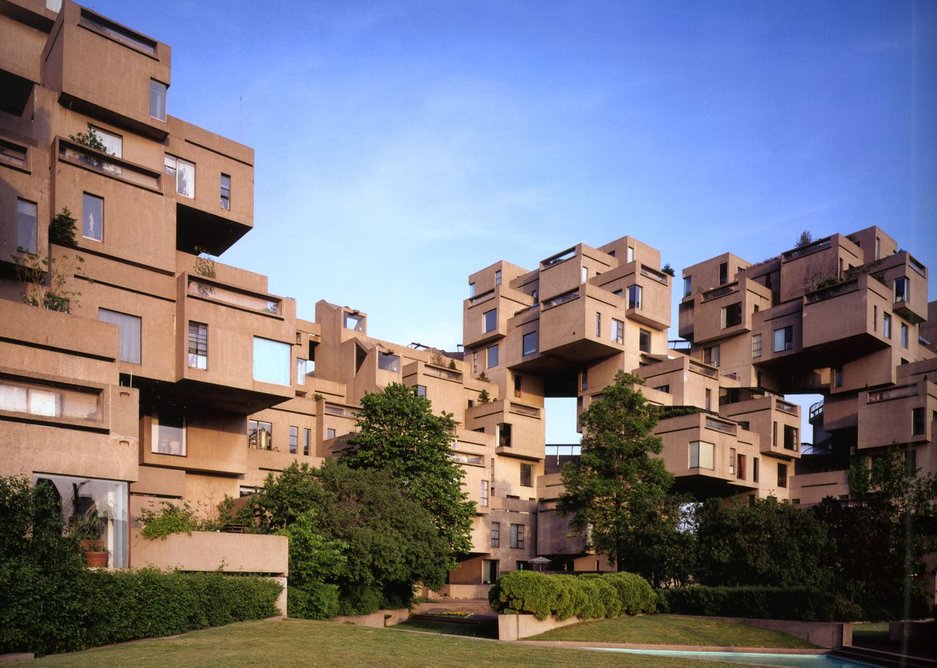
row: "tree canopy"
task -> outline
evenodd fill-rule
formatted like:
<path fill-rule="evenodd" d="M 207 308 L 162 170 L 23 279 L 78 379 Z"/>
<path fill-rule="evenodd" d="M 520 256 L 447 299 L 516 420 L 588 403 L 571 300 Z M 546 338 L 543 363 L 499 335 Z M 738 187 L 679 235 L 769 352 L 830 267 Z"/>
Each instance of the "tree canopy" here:
<path fill-rule="evenodd" d="M 463 469 L 451 457 L 451 446 L 456 426 L 451 414 L 435 415 L 427 398 L 418 396 L 413 388 L 395 383 L 388 386 L 381 392 L 366 394 L 362 400 L 357 424 L 358 432 L 348 441 L 356 448 L 341 460 L 352 469 L 375 469 L 385 471 L 404 491 L 406 495 L 428 510 L 439 533 L 447 544 L 450 554 L 450 565 L 454 567 L 456 555 L 470 553 L 472 520 L 475 514 L 475 505 L 462 489 Z"/>
<path fill-rule="evenodd" d="M 658 420 L 658 411 L 632 386 L 644 383 L 639 377 L 619 371 L 615 379 L 581 416 L 583 431 L 580 459 L 564 466 L 562 477 L 565 489 L 559 500 L 558 509 L 562 514 L 571 516 L 570 527 L 585 536 L 591 547 L 608 555 L 619 571 L 627 570 L 639 573 L 656 585 L 673 577 L 667 565 L 675 562 L 661 554 L 692 538 L 679 530 L 680 517 L 679 506 L 668 494 L 673 478 L 657 455 L 663 450 L 661 440 L 652 434 Z"/>

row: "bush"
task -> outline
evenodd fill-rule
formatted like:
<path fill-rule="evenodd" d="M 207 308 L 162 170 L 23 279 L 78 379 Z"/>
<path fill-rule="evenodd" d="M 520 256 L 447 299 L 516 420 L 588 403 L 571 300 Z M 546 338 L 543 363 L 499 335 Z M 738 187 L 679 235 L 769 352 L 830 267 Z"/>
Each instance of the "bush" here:
<path fill-rule="evenodd" d="M 806 587 L 721 587 L 693 586 L 658 590 L 658 606 L 661 611 L 676 614 L 782 619 L 809 621 L 847 621 L 856 617 L 859 612 L 857 607 L 825 590 Z"/>
<path fill-rule="evenodd" d="M 656 611 L 655 593 L 646 580 L 639 576 L 631 573 L 574 576 L 566 575 L 550 575 L 529 571 L 514 571 L 499 579 L 489 592 L 489 602 L 499 613 L 508 612 L 533 614 L 540 620 L 551 615 L 561 620 L 576 616 L 583 619 L 591 619 Z"/>
<path fill-rule="evenodd" d="M 154 511 L 149 508 L 141 508 L 139 518 L 144 525 L 141 531 L 141 535 L 148 540 L 163 538 L 170 534 L 177 533 L 190 533 L 201 528 L 201 522 L 194 511 L 188 503 L 184 503 L 180 506 L 170 502 L 163 502 L 159 511 Z"/>

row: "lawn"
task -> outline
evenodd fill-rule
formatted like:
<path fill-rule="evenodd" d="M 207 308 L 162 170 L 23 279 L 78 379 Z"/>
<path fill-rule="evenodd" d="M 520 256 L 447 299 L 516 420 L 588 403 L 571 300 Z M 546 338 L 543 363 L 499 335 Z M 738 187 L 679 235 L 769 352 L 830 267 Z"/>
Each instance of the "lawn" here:
<path fill-rule="evenodd" d="M 537 640 L 609 642 L 651 644 L 694 645 L 728 647 L 788 648 L 815 648 L 811 644 L 790 635 L 756 627 L 705 618 L 673 615 L 647 615 L 586 622 L 558 629 L 530 638 Z"/>
<path fill-rule="evenodd" d="M 300 620 L 243 622 L 167 638 L 138 641 L 71 654 L 46 657 L 30 665 L 47 666 L 80 666 L 123 665 L 164 667 L 178 665 L 217 666 L 434 666 L 527 666 L 567 668 L 571 665 L 583 668 L 606 666 L 658 666 L 675 668 L 687 665 L 687 660 L 609 654 L 584 650 L 543 648 L 426 633 L 406 632 Z M 738 664 L 700 662 L 700 666 L 724 666 L 736 668 Z"/>

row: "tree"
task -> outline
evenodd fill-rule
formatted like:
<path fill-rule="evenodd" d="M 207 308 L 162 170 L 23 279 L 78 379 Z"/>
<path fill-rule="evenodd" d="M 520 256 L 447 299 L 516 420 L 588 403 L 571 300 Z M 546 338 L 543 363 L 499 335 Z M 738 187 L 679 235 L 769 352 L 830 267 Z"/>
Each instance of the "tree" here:
<path fill-rule="evenodd" d="M 800 235 L 796 243 L 796 248 L 802 248 L 808 246 L 813 242 L 813 238 L 812 234 L 808 230 L 804 230 Z"/>
<path fill-rule="evenodd" d="M 678 538 L 679 508 L 667 495 L 674 479 L 657 456 L 662 450 L 662 441 L 651 433 L 658 421 L 658 411 L 632 386 L 644 383 L 638 376 L 619 372 L 614 380 L 581 416 L 583 435 L 580 459 L 564 466 L 562 476 L 565 489 L 559 500 L 558 509 L 563 515 L 571 515 L 570 527 L 585 536 L 591 547 L 608 555 L 619 571 L 628 570 L 641 574 L 656 586 L 670 578 L 660 558 L 661 545 L 671 544 Z"/>
<path fill-rule="evenodd" d="M 385 388 L 382 392 L 366 394 L 362 400 L 357 426 L 359 431 L 348 441 L 357 448 L 343 457 L 342 461 L 353 469 L 374 469 L 386 471 L 408 496 L 432 513 L 436 528 L 448 546 L 450 565 L 454 567 L 456 556 L 470 552 L 472 523 L 476 506 L 462 489 L 463 470 L 451 457 L 451 445 L 456 425 L 450 414 L 434 415 L 429 400 L 417 395 L 414 389 L 395 383 Z"/>
<path fill-rule="evenodd" d="M 825 526 L 810 513 L 799 509 L 789 503 L 780 503 L 773 497 L 762 499 L 744 497 L 725 500 L 709 499 L 698 508 L 696 518 L 698 548 L 695 573 L 700 583 L 715 586 L 737 586 L 756 585 L 789 587 L 806 586 L 826 590 L 832 585 L 833 577 L 831 559 L 832 545 Z"/>
<path fill-rule="evenodd" d="M 867 461 L 865 457 L 855 457 L 849 470 L 850 504 L 845 506 L 829 497 L 812 510 L 827 525 L 836 545 L 835 556 L 837 572 L 841 574 L 842 585 L 854 602 L 860 605 L 868 617 L 882 619 L 909 618 L 927 611 L 923 586 L 924 576 L 923 555 L 937 549 L 937 476 L 932 473 L 922 476 L 911 466 L 905 450 L 896 444 Z"/>

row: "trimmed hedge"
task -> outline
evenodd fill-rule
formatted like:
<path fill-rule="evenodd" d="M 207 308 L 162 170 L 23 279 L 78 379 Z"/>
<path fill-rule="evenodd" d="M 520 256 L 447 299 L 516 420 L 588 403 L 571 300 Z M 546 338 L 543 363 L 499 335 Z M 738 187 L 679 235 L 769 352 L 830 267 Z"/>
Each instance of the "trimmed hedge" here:
<path fill-rule="evenodd" d="M 641 577 L 633 573 L 592 574 L 579 576 L 565 575 L 551 575 L 530 571 L 514 571 L 500 578 L 489 592 L 489 603 L 500 613 L 529 613 L 542 620 L 551 615 L 560 620 L 576 617 L 590 619 L 656 612 L 656 597 L 649 583 Z"/>
<path fill-rule="evenodd" d="M 661 612 L 708 616 L 720 616 L 808 621 L 845 621 L 861 615 L 857 607 L 829 592 L 803 587 L 788 588 L 747 586 L 733 587 L 692 586 L 657 590 L 658 608 Z"/>
<path fill-rule="evenodd" d="M 82 569 L 58 574 L 65 577 L 52 578 L 29 562 L 7 563 L 0 568 L 0 585 L 5 591 L 0 609 L 0 652 L 32 652 L 40 655 L 68 651 L 142 638 L 171 635 L 197 629 L 278 615 L 276 602 L 281 590 L 279 583 L 266 578 L 246 576 L 224 576 L 219 573 L 165 573 L 151 569 L 111 572 Z"/>

